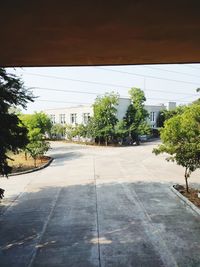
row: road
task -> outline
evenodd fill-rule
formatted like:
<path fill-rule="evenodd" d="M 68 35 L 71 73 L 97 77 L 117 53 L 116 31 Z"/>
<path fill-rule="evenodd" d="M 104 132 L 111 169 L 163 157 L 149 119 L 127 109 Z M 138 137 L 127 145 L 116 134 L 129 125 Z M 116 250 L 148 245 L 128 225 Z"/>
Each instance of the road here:
<path fill-rule="evenodd" d="M 1 202 L 0 211 L 0 267 L 7 267 L 47 267 L 91 267 L 95 266 L 132 267 L 193 267 L 200 266 L 200 218 L 180 201 L 170 189 L 170 185 L 177 182 L 184 182 L 183 176 L 184 170 L 179 166 L 165 161 L 165 155 L 156 157 L 151 151 L 158 143 L 147 143 L 137 147 L 96 147 L 54 142 L 50 153 L 55 159 L 47 169 L 24 175 L 1 179 L 1 187 L 6 188 L 6 198 Z M 190 179 L 193 184 L 198 182 L 199 172 L 195 172 Z"/>

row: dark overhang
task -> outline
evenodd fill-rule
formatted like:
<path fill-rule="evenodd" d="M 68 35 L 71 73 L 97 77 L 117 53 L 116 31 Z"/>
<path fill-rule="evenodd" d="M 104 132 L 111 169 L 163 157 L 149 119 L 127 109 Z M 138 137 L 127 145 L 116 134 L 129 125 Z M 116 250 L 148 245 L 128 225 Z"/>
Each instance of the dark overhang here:
<path fill-rule="evenodd" d="M 0 45 L 0 66 L 48 66 L 91 65 L 130 64 L 171 63 L 185 63 L 200 62 L 200 0 L 175 0 L 171 1 L 151 0 L 69 0 L 57 0 L 35 1 L 19 0 L 17 1 L 2 1 L 0 11 L 1 38 Z"/>

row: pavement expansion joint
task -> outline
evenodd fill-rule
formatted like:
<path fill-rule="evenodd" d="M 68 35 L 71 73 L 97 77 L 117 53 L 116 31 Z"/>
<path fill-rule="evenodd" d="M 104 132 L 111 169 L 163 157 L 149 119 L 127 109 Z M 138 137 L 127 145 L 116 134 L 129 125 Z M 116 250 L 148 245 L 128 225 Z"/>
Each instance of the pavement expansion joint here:
<path fill-rule="evenodd" d="M 43 228 L 39 236 L 38 237 L 37 244 L 34 249 L 32 256 L 28 265 L 28 267 L 31 267 L 34 262 L 35 259 L 37 254 L 38 248 L 40 247 L 39 243 L 41 242 L 42 237 L 44 234 L 46 230 L 50 220 L 52 216 L 54 211 L 59 197 L 61 192 L 62 188 L 59 188 L 57 193 L 53 201 L 50 212 L 43 226 Z"/>
<path fill-rule="evenodd" d="M 119 184 L 122 186 L 125 193 L 130 202 L 134 204 L 134 205 L 130 205 L 131 208 L 133 206 L 133 210 L 135 214 L 136 212 L 140 220 L 145 232 L 147 236 L 151 242 L 155 250 L 159 255 L 162 261 L 166 267 L 178 267 L 178 265 L 175 259 L 172 254 L 169 250 L 162 237 L 160 231 L 158 231 L 157 227 L 152 223 L 151 219 L 142 203 L 139 199 L 134 189 L 132 188 L 130 189 L 124 182 L 123 184 L 120 180 Z M 121 165 L 120 168 L 124 176 L 125 177 L 126 177 L 126 173 L 124 168 Z"/>

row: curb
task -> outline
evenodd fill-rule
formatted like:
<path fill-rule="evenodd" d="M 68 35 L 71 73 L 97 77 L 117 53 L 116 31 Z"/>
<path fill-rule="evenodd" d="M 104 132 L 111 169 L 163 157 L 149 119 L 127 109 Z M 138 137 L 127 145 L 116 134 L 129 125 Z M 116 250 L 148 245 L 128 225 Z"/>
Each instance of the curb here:
<path fill-rule="evenodd" d="M 172 186 L 170 188 L 172 192 L 174 192 L 182 201 L 194 211 L 199 215 L 200 215 L 200 209 L 197 207 L 190 201 L 178 191 Z"/>
<path fill-rule="evenodd" d="M 23 175 L 21 174 L 26 174 L 41 170 L 49 166 L 54 159 L 52 158 L 50 158 L 48 162 L 36 168 L 21 172 L 13 173 L 9 174 L 8 177 L 12 176 Z"/>

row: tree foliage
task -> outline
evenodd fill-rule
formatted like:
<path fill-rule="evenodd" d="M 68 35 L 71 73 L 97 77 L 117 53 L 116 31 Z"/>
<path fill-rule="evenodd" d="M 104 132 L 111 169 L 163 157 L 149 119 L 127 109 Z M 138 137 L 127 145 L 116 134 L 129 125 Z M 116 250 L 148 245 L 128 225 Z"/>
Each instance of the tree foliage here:
<path fill-rule="evenodd" d="M 50 118 L 45 114 L 42 112 L 38 113 L 32 114 L 25 114 L 20 116 L 20 119 L 22 123 L 28 130 L 28 141 L 29 141 L 25 148 L 25 152 L 29 153 L 31 157 L 32 157 L 34 161 L 34 165 L 36 166 L 36 161 L 37 157 L 42 156 L 47 152 L 50 147 L 49 142 L 45 141 L 45 134 L 50 132 L 51 124 Z"/>
<path fill-rule="evenodd" d="M 79 124 L 77 125 L 66 125 L 66 136 L 68 140 L 73 140 L 73 138 L 77 137 L 80 141 L 81 137 L 85 138 L 88 137 L 88 127 L 86 123 L 86 125 L 84 124 Z"/>
<path fill-rule="evenodd" d="M 62 136 L 65 136 L 66 132 L 66 126 L 61 124 L 55 124 L 53 125 L 52 126 L 50 132 L 50 136 L 53 138 L 58 138 Z"/>
<path fill-rule="evenodd" d="M 145 109 L 144 102 L 145 104 L 146 99 L 144 93 L 141 89 L 137 88 L 131 88 L 129 92 L 131 100 L 131 103 L 128 108 L 124 118 L 123 120 L 124 122 L 123 124 L 126 131 L 126 137 L 132 138 L 132 142 L 136 142 L 136 144 L 139 144 L 139 135 L 149 134 L 150 132 L 150 128 L 146 120 L 148 116 L 148 112 Z M 123 135 L 124 137 L 125 132 L 125 130 Z"/>
<path fill-rule="evenodd" d="M 50 132 L 52 125 L 50 118 L 44 113 L 42 112 L 36 112 L 33 114 L 26 114 L 20 115 L 20 118 L 24 125 L 29 129 L 34 129 L 38 128 L 39 129 L 41 134 L 43 134 L 50 133 Z"/>
<path fill-rule="evenodd" d="M 99 144 L 102 140 L 107 145 L 109 140 L 110 141 L 113 139 L 114 135 L 114 129 L 116 124 L 118 120 L 116 114 L 117 116 L 117 109 L 116 107 L 118 103 L 119 96 L 116 94 L 112 92 L 113 93 L 107 93 L 103 96 L 101 97 L 99 96 L 97 97 L 93 106 L 94 111 L 94 115 L 90 123 L 92 124 L 92 130 L 91 135 L 97 139 L 98 139 Z"/>
<path fill-rule="evenodd" d="M 157 119 L 157 126 L 159 127 L 163 127 L 166 120 L 167 120 L 171 118 L 176 115 L 181 114 L 183 113 L 186 106 L 184 105 L 180 106 L 179 106 L 174 109 L 170 110 L 164 110 L 160 111 Z"/>
<path fill-rule="evenodd" d="M 119 99 L 118 94 L 112 93 L 107 93 L 103 96 L 99 96 L 97 97 L 93 106 L 94 114 L 89 120 L 86 125 L 75 125 L 77 126 L 68 125 L 66 128 L 66 135 L 69 140 L 71 140 L 75 137 L 93 138 L 99 144 L 103 143 L 107 145 L 108 142 L 113 143 L 118 142 L 122 144 L 124 143 L 129 144 L 134 142 L 138 142 L 139 135 L 150 134 L 150 127 L 146 120 L 148 116 L 148 112 L 145 110 L 144 103 L 146 99 L 142 90 L 138 88 L 133 88 L 129 91 L 131 98 L 131 104 L 128 108 L 124 118 L 120 121 L 118 121 L 117 116 L 117 107 Z"/>
<path fill-rule="evenodd" d="M 184 111 L 182 114 L 178 114 L 174 116 L 165 122 L 164 127 L 161 131 L 161 139 L 163 143 L 157 148 L 153 150 L 156 155 L 162 153 L 167 152 L 170 156 L 166 159 L 169 161 L 175 161 L 179 165 L 183 166 L 185 169 L 185 176 L 186 188 L 188 192 L 188 179 L 193 171 L 200 167 L 200 105 L 194 104 L 184 108 L 186 109 Z"/>
<path fill-rule="evenodd" d="M 7 73 L 7 72 L 4 68 L 0 68 L 0 120 L 1 124 L 0 131 L 0 174 L 7 175 L 11 171 L 11 167 L 8 166 L 7 160 L 8 158 L 7 153 L 8 151 L 17 152 L 19 149 L 24 147 L 28 142 L 27 133 L 27 129 L 20 124 L 20 120 L 16 114 L 8 111 L 11 107 L 15 108 L 20 105 L 22 108 L 26 108 L 28 102 L 33 100 L 33 95 L 29 90 L 24 87 L 22 80 L 15 75 Z"/>

